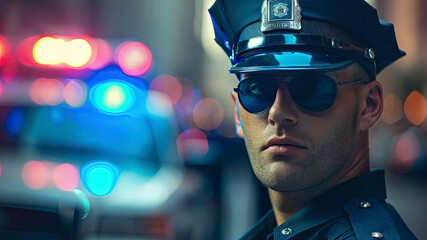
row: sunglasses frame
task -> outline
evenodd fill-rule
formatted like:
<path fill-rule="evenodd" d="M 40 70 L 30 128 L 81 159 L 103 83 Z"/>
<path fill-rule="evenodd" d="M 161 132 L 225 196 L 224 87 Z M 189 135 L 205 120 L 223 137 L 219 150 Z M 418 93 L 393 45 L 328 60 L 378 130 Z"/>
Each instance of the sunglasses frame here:
<path fill-rule="evenodd" d="M 243 108 L 247 111 L 252 114 L 261 114 L 272 106 L 276 97 L 277 92 L 279 88 L 279 83 L 285 82 L 287 84 L 292 81 L 297 81 L 297 79 L 293 78 L 279 79 L 278 81 L 277 77 L 260 77 L 263 78 L 267 78 L 272 79 L 275 81 L 276 85 L 275 84 L 276 90 L 273 95 L 273 101 L 264 109 L 260 111 L 256 112 L 252 112 L 245 107 L 245 105 L 241 103 L 240 91 L 239 89 L 241 85 L 241 83 L 248 79 L 252 78 L 253 77 L 248 77 L 243 79 L 242 79 L 237 86 L 237 87 L 233 88 L 233 92 L 234 90 L 238 95 L 239 100 Z M 364 78 L 362 78 L 347 82 L 337 81 L 331 77 L 327 75 L 320 75 L 320 76 L 329 78 L 330 79 L 335 83 L 336 89 L 336 93 L 337 91 L 339 86 L 356 83 L 359 82 L 364 81 L 364 83 L 368 83 L 367 82 Z M 321 112 L 325 111 L 331 107 L 332 107 L 335 102 L 336 98 L 336 95 L 333 103 L 329 107 L 324 110 L 318 111 L 308 109 L 302 106 L 296 101 L 295 101 L 294 97 L 290 94 L 292 99 L 297 105 L 306 110 L 312 112 Z M 309 77 L 311 76 L 307 76 L 305 77 Z"/>

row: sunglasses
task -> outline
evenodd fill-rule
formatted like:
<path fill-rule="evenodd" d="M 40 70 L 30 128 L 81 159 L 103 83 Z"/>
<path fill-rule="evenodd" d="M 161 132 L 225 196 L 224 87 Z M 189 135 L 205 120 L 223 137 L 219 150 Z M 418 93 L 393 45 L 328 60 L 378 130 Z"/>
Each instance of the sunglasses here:
<path fill-rule="evenodd" d="M 302 75 L 284 79 L 277 79 L 277 77 L 251 76 L 242 80 L 234 90 L 238 95 L 240 103 L 247 112 L 254 114 L 259 114 L 266 110 L 272 106 L 276 98 L 277 91 L 279 87 L 279 82 L 286 82 L 290 95 L 294 102 L 304 109 L 314 112 L 320 112 L 329 109 L 334 103 L 336 98 L 338 86 L 359 82 L 365 79 L 360 79 L 348 82 L 338 82 L 326 75 Z"/>

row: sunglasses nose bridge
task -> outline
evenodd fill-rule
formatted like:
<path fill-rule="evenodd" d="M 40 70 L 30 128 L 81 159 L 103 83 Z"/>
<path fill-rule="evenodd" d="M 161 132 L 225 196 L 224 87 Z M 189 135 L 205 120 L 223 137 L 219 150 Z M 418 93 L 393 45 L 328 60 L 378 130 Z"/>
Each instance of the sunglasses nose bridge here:
<path fill-rule="evenodd" d="M 289 92 L 288 86 L 287 86 L 286 82 L 278 82 L 278 87 L 275 95 L 275 99 L 273 103 L 270 108 L 269 115 L 269 122 L 273 124 L 276 123 L 285 124 L 283 123 L 289 124 L 289 123 L 293 124 L 297 122 L 296 108 L 297 108 Z"/>
<path fill-rule="evenodd" d="M 273 103 L 273 105 L 277 103 L 278 104 L 285 105 L 285 106 L 290 104 L 288 103 L 294 103 L 289 91 L 290 91 L 288 87 L 287 82 L 283 81 L 279 82 L 278 81 L 277 88 L 275 95 L 275 100 Z"/>

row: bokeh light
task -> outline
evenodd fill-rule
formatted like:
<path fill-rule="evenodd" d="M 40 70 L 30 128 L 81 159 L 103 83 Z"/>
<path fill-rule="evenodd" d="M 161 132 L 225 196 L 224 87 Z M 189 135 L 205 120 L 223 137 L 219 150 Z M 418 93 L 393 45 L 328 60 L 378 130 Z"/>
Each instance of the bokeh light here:
<path fill-rule="evenodd" d="M 63 90 L 64 86 L 63 83 L 55 79 L 39 78 L 31 85 L 29 89 L 29 93 L 31 100 L 37 104 L 42 105 L 49 105 L 54 106 L 60 104 L 63 100 Z"/>
<path fill-rule="evenodd" d="M 124 89 L 122 86 L 114 85 L 110 85 L 106 90 L 103 100 L 103 104 L 107 107 L 111 109 L 116 109 L 121 107 L 124 103 L 126 99 L 126 94 Z"/>
<path fill-rule="evenodd" d="M 5 131 L 9 136 L 16 137 L 20 135 L 22 128 L 24 124 L 26 112 L 25 109 L 18 107 L 11 109 L 6 118 L 5 127 Z"/>
<path fill-rule="evenodd" d="M 47 186 L 49 179 L 49 170 L 48 166 L 45 162 L 39 161 L 28 161 L 24 166 L 22 170 L 22 178 L 25 185 L 32 189 L 36 190 L 41 189 Z"/>
<path fill-rule="evenodd" d="M 78 38 L 79 39 L 74 39 L 68 42 L 64 45 L 64 52 L 63 57 L 64 55 L 64 59 L 63 61 L 69 66 L 78 68 L 88 63 L 92 56 L 92 48 L 88 41 L 84 39 Z"/>
<path fill-rule="evenodd" d="M 195 123 L 194 125 L 193 112 L 194 108 L 198 102 L 202 99 L 201 94 L 197 88 L 193 86 L 185 85 L 182 88 L 182 95 L 178 103 L 176 110 L 177 117 L 178 117 L 180 121 L 190 125 L 191 126 L 196 127 Z"/>
<path fill-rule="evenodd" d="M 410 122 L 416 126 L 420 125 L 425 119 L 427 115 L 427 102 L 425 98 L 421 93 L 417 91 L 413 91 L 407 98 L 404 105 L 404 112 L 406 117 Z"/>
<path fill-rule="evenodd" d="M 224 120 L 224 111 L 220 103 L 216 100 L 212 98 L 204 98 L 197 103 L 194 109 L 193 114 L 194 121 L 197 126 L 202 129 L 207 130 L 212 130 L 218 128 Z"/>
<path fill-rule="evenodd" d="M 74 189 L 78 186 L 79 180 L 79 173 L 76 167 L 70 164 L 66 163 L 65 163 L 58 166 L 53 170 L 52 177 L 53 182 L 55 186 L 64 191 L 70 191 Z"/>
<path fill-rule="evenodd" d="M 6 56 L 2 61 L 3 63 L 0 69 L 0 75 L 1 77 L 5 82 L 10 84 L 15 77 L 17 73 L 18 69 L 18 64 L 15 58 L 11 56 Z"/>
<path fill-rule="evenodd" d="M 124 82 L 120 81 L 112 80 L 112 81 L 101 83 L 92 88 L 91 95 L 91 100 L 95 107 L 99 109 L 104 112 L 114 114 L 122 113 L 127 111 L 134 105 L 136 98 L 135 93 L 132 87 L 128 84 Z"/>
<path fill-rule="evenodd" d="M 402 118 L 403 116 L 403 104 L 400 98 L 397 96 L 393 94 L 389 94 L 384 100 L 384 109 L 381 118 L 384 122 L 388 124 L 392 124 L 396 122 Z"/>
<path fill-rule="evenodd" d="M 396 160 L 394 161 L 394 165 L 395 169 L 399 171 L 404 173 L 409 171 L 415 165 L 416 161 L 420 156 L 421 150 L 419 142 L 416 137 L 412 132 L 409 131 L 402 134 L 399 138 L 396 145 L 395 156 L 396 154 Z"/>
<path fill-rule="evenodd" d="M 174 113 L 173 112 L 173 105 L 169 98 L 166 94 L 159 92 L 151 90 L 147 92 L 147 97 L 146 106 L 147 112 L 153 116 L 165 116 L 165 117 L 169 116 Z"/>
<path fill-rule="evenodd" d="M 2 40 L 2 36 L 0 34 L 0 65 L 2 65 L 2 60 L 5 55 L 6 50 L 4 44 Z"/>
<path fill-rule="evenodd" d="M 84 36 L 69 40 L 66 40 L 62 38 L 58 38 L 54 36 L 44 36 L 39 39 L 34 45 L 33 50 L 33 57 L 35 61 L 39 64 L 44 65 L 48 65 L 52 66 L 57 65 L 64 63 L 72 68 L 79 68 L 83 66 L 89 62 L 92 58 L 92 47 L 89 42 L 93 43 L 94 41 L 88 37 Z"/>
<path fill-rule="evenodd" d="M 90 69 L 93 69 L 98 70 L 108 65 L 112 60 L 112 48 L 110 44 L 106 41 L 98 38 L 99 39 L 94 39 L 95 45 L 96 46 L 93 50 L 93 61 L 89 66 Z"/>
<path fill-rule="evenodd" d="M 183 132 L 178 136 L 177 141 L 177 147 L 179 155 L 182 159 L 187 161 L 196 159 L 200 159 L 204 157 L 209 151 L 209 147 L 206 134 L 201 131 L 202 130 L 196 129 L 188 129 Z"/>
<path fill-rule="evenodd" d="M 71 79 L 65 86 L 63 89 L 63 96 L 64 100 L 69 106 L 74 107 L 78 107 L 82 106 L 85 102 L 87 98 L 87 88 L 86 84 L 82 81 L 77 79 Z"/>
<path fill-rule="evenodd" d="M 0 66 L 3 65 L 4 62 L 3 61 L 5 57 L 9 54 L 10 49 L 8 41 L 1 35 L 0 36 Z"/>
<path fill-rule="evenodd" d="M 118 46 L 115 53 L 115 58 L 117 63 L 126 74 L 133 76 L 140 76 L 147 72 L 150 68 L 152 64 L 152 55 L 150 50 L 143 44 L 139 42 L 130 41 L 126 41 Z"/>
<path fill-rule="evenodd" d="M 155 79 L 154 78 L 150 84 L 149 89 L 152 90 L 166 94 L 170 99 L 173 104 L 177 103 L 181 97 L 182 93 L 182 86 L 178 79 L 172 76 L 166 74 L 158 75 Z"/>
<path fill-rule="evenodd" d="M 37 63 L 34 59 L 33 53 L 34 47 L 36 43 L 42 36 L 33 36 L 24 39 L 20 41 L 16 48 L 16 54 L 19 61 L 23 64 L 28 66 L 32 66 L 37 65 Z"/>
<path fill-rule="evenodd" d="M 109 194 L 113 190 L 115 186 L 119 176 L 119 172 L 116 166 L 108 162 L 103 161 L 99 161 L 88 164 L 83 167 L 81 172 L 82 182 L 88 191 L 92 194 L 96 196 L 104 196 Z"/>
<path fill-rule="evenodd" d="M 186 114 L 190 114 L 192 115 L 194 107 L 201 99 L 201 95 L 199 91 L 195 87 L 191 86 L 183 86 L 182 89 L 182 94 L 181 98 L 179 102 L 179 105 L 182 111 Z"/>
<path fill-rule="evenodd" d="M 50 36 L 45 36 L 47 37 L 43 37 L 36 42 L 33 49 L 33 56 L 35 61 L 40 64 L 45 65 L 55 65 L 63 62 L 63 50 L 65 46 L 65 40 L 61 39 L 56 39 Z"/>

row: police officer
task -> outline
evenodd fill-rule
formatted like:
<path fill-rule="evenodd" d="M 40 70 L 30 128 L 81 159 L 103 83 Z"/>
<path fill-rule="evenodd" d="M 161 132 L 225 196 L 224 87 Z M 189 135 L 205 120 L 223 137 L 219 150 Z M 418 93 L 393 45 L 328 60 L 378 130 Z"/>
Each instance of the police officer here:
<path fill-rule="evenodd" d="M 268 189 L 273 208 L 240 239 L 416 239 L 391 205 L 385 202 L 386 195 L 383 170 L 371 170 L 369 162 L 369 130 L 380 117 L 383 107 L 382 85 L 376 79 L 376 75 L 388 65 L 405 55 L 397 45 L 393 25 L 379 19 L 376 10 L 363 0 L 216 0 L 210 11 L 215 31 L 215 39 L 231 59 L 232 66 L 229 71 L 237 76 L 239 83 L 231 94 L 235 104 L 235 121 L 238 135 L 244 139 L 254 173 Z"/>

